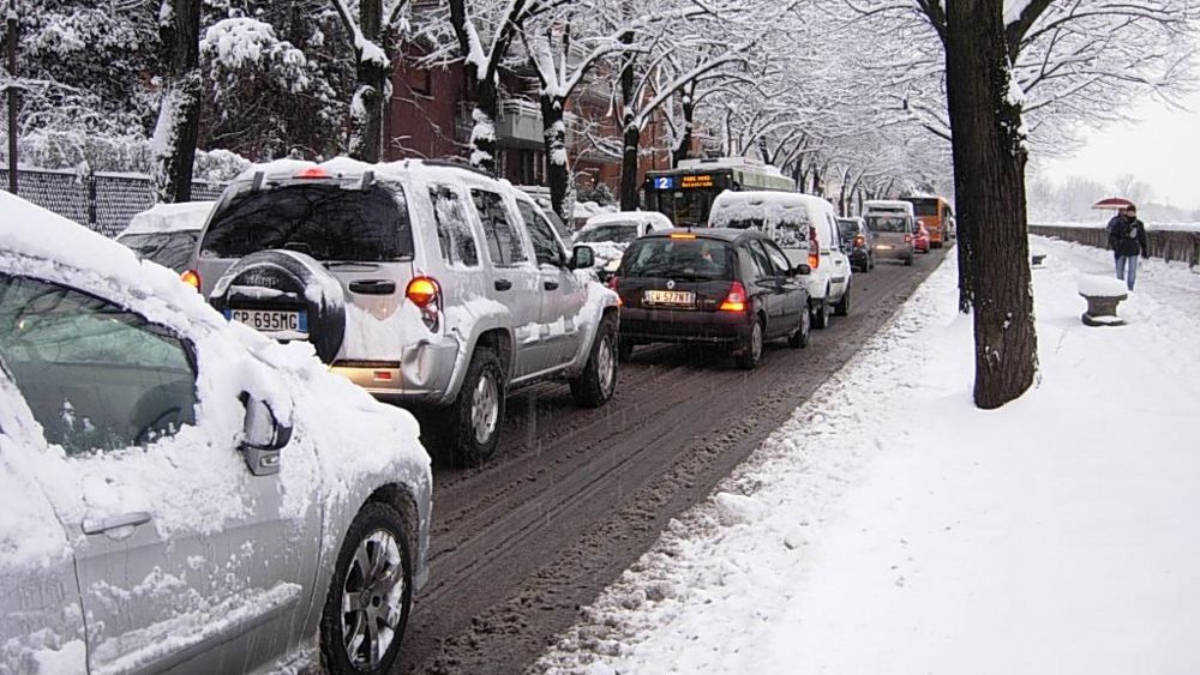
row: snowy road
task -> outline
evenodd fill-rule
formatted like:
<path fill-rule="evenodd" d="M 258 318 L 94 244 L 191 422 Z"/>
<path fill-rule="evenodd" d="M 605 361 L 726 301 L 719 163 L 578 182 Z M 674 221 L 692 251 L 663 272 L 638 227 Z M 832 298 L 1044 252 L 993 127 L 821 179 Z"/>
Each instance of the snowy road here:
<path fill-rule="evenodd" d="M 828 331 L 814 331 L 814 343 L 808 350 L 791 350 L 783 345 L 770 345 L 758 370 L 749 373 L 736 369 L 723 356 L 677 347 L 641 348 L 621 370 L 616 399 L 600 410 L 577 409 L 564 386 L 544 385 L 517 392 L 511 400 L 502 445 L 495 460 L 481 470 L 436 472 L 431 580 L 419 596 L 403 649 L 404 672 L 495 674 L 519 672 L 540 654 L 550 637 L 572 624 L 579 606 L 587 603 L 647 549 L 670 520 L 707 496 L 712 487 L 791 415 L 792 411 L 857 352 L 940 261 L 945 251 L 918 257 L 915 268 L 881 263 L 873 273 L 855 275 L 850 317 L 837 317 Z"/>

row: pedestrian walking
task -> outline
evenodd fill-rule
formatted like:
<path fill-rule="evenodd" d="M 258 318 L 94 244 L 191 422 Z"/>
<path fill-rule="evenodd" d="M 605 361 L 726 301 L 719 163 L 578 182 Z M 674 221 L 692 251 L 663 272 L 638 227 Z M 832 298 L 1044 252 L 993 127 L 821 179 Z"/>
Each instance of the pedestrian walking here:
<path fill-rule="evenodd" d="M 1137 207 L 1131 203 L 1111 219 L 1107 227 L 1110 247 L 1114 253 L 1116 277 L 1125 281 L 1128 289 L 1132 292 L 1135 284 L 1139 255 L 1144 258 L 1148 257 L 1145 225 L 1137 216 Z"/>

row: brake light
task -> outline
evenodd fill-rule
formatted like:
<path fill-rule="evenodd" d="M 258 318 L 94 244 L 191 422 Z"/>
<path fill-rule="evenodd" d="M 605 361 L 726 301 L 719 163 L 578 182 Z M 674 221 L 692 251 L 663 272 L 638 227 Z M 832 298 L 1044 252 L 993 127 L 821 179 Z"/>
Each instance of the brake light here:
<path fill-rule="evenodd" d="M 295 178 L 300 179 L 312 179 L 329 178 L 329 174 L 322 168 L 318 166 L 314 166 L 305 169 L 299 172 L 295 175 Z"/>
<path fill-rule="evenodd" d="M 440 288 L 438 284 L 434 279 L 427 277 L 416 277 L 409 282 L 406 291 L 406 297 L 419 307 L 423 309 L 428 307 L 437 300 L 440 292 Z"/>
<path fill-rule="evenodd" d="M 808 264 L 811 269 L 815 270 L 819 267 L 820 261 L 820 243 L 816 228 L 810 226 L 809 233 L 809 249 Z"/>
<path fill-rule="evenodd" d="M 904 237 L 904 242 L 907 243 L 911 243 L 913 240 L 913 236 L 910 234 L 905 234 Z"/>
<path fill-rule="evenodd" d="M 695 234 L 687 233 L 676 233 L 669 235 L 669 239 L 688 240 L 693 240 L 697 238 Z"/>
<path fill-rule="evenodd" d="M 619 291 L 619 276 L 614 275 L 609 278 L 607 284 L 608 288 L 617 293 L 617 306 L 620 307 L 624 305 L 623 299 L 621 297 Z"/>
<path fill-rule="evenodd" d="M 746 311 L 747 298 L 745 288 L 740 282 L 734 280 L 727 295 L 719 307 L 720 311 L 737 312 L 742 312 Z"/>
<path fill-rule="evenodd" d="M 181 281 L 194 289 L 194 290 L 199 291 L 201 287 L 201 279 L 197 271 L 193 270 L 186 270 L 180 275 Z"/>
<path fill-rule="evenodd" d="M 865 245 L 865 239 L 863 235 L 857 235 L 854 239 L 854 246 L 859 247 Z"/>

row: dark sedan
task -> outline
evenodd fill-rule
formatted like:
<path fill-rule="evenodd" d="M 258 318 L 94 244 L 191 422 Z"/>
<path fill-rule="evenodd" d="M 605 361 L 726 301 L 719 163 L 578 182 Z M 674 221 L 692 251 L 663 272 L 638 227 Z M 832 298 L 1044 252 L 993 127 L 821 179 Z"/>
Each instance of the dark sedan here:
<path fill-rule="evenodd" d="M 875 255 L 876 247 L 874 234 L 863 218 L 838 218 L 839 234 L 843 248 L 846 252 L 853 270 L 868 273 L 875 267 Z"/>
<path fill-rule="evenodd" d="M 711 229 L 695 230 L 672 230 L 648 234 L 630 245 L 610 286 L 621 296 L 619 355 L 627 360 L 636 345 L 656 342 L 726 344 L 742 368 L 752 369 L 759 363 L 765 340 L 786 339 L 793 348 L 808 346 L 810 329 L 808 298 L 801 276 L 811 272 L 806 264 L 792 266 L 783 251 L 770 238 L 755 230 Z"/>

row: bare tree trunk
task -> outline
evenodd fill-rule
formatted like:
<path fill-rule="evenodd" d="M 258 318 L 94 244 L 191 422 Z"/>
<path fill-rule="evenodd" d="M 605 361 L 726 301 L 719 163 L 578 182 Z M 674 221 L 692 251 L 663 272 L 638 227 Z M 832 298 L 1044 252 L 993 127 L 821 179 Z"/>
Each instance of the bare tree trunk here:
<path fill-rule="evenodd" d="M 551 194 L 552 209 L 565 222 L 569 222 L 566 199 L 569 186 L 568 158 L 566 144 L 566 129 L 564 119 L 564 99 L 546 94 L 541 94 L 540 101 L 544 131 L 544 146 L 547 159 L 547 178 Z"/>
<path fill-rule="evenodd" d="M 638 102 L 633 100 L 636 94 L 635 76 L 636 56 L 628 52 L 623 56 L 620 77 L 623 135 L 622 164 L 619 200 L 622 212 L 636 210 L 639 204 L 637 179 L 641 129 L 635 116 L 634 110 Z M 624 45 L 632 45 L 634 35 L 630 32 L 625 32 L 619 38 Z"/>
<path fill-rule="evenodd" d="M 688 159 L 693 136 L 694 115 L 696 106 L 694 101 L 695 85 L 689 85 L 683 92 L 681 103 L 683 122 L 682 134 L 672 154 L 672 166 L 677 167 L 681 161 Z"/>
<path fill-rule="evenodd" d="M 379 162 L 383 158 L 384 138 L 384 110 L 388 92 L 390 68 L 387 58 L 379 45 L 382 30 L 383 14 L 382 0 L 361 0 L 359 7 L 359 25 L 366 44 L 378 47 L 373 51 L 356 53 L 356 88 L 351 107 L 351 131 L 349 145 L 350 157 L 369 163 Z"/>
<path fill-rule="evenodd" d="M 1001 0 L 956 0 L 948 4 L 946 54 L 949 112 L 952 130 L 957 203 L 968 232 L 968 275 L 972 289 L 976 361 L 974 401 L 982 409 L 995 409 L 1021 396 L 1032 384 L 1036 371 L 1036 338 L 1028 250 L 1024 177 L 1026 154 L 1021 133 L 1021 109 L 1010 98 L 1010 77 Z"/>
<path fill-rule="evenodd" d="M 168 203 L 190 201 L 194 161 L 199 130 L 202 78 L 198 68 L 201 0 L 163 0 L 160 16 L 161 62 L 164 82 L 159 114 L 152 143 L 153 160 L 155 164 L 153 178 L 158 201 Z"/>
<path fill-rule="evenodd" d="M 471 153 L 469 159 L 471 165 L 494 174 L 498 168 L 495 123 L 499 114 L 499 96 L 492 63 L 480 63 L 474 59 L 466 58 L 465 63 L 468 100 L 473 103 L 472 120 L 473 125 L 470 140 Z M 472 20 L 467 16 L 465 0 L 449 0 L 451 20 L 460 44 L 461 53 L 465 56 L 471 53 L 471 44 L 468 37 L 467 22 Z M 507 40 L 494 46 L 497 53 L 502 55 L 507 52 Z"/>
<path fill-rule="evenodd" d="M 17 58 L 17 46 L 19 39 L 19 25 L 15 4 L 10 4 L 6 22 L 9 82 L 9 87 L 7 92 L 9 191 L 13 194 L 18 194 L 18 123 L 19 91 L 16 85 L 18 73 Z"/>

